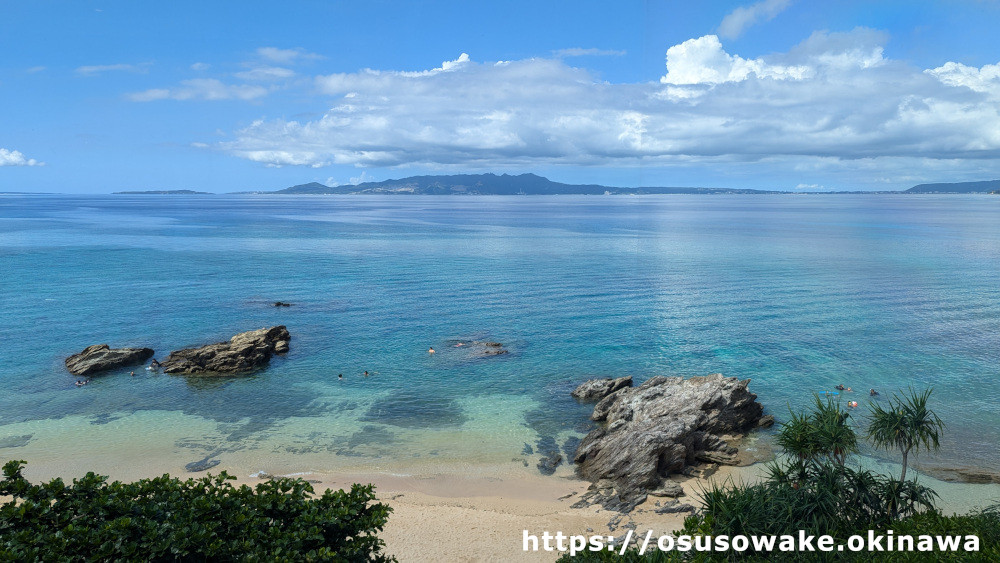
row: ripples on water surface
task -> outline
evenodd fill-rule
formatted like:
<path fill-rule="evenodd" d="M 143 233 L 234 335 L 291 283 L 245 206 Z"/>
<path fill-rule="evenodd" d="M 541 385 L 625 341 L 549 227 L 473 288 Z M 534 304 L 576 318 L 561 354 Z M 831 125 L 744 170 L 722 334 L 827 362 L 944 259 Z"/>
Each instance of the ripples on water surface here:
<path fill-rule="evenodd" d="M 920 459 L 927 465 L 997 467 L 1000 463 L 1000 368 L 1000 198 L 987 196 L 691 196 L 595 197 L 121 196 L 0 196 L 0 275 L 3 321 L 0 325 L 0 456 L 71 464 L 141 460 L 171 470 L 207 456 L 235 465 L 290 470 L 418 464 L 507 463 L 541 441 L 570 453 L 590 410 L 568 398 L 573 385 L 589 377 L 724 374 L 753 379 L 752 387 L 778 419 L 840 382 L 860 390 L 934 387 L 933 401 L 948 426 L 942 455 Z M 161 358 L 173 349 L 227 339 L 239 331 L 285 323 L 293 335 L 291 353 L 251 377 L 218 381 L 115 372 L 77 389 L 61 360 L 93 343 L 154 347 Z M 500 340 L 512 351 L 503 357 L 477 358 L 451 344 L 456 340 Z M 296 304 L 288 309 L 269 306 L 277 299 Z"/>

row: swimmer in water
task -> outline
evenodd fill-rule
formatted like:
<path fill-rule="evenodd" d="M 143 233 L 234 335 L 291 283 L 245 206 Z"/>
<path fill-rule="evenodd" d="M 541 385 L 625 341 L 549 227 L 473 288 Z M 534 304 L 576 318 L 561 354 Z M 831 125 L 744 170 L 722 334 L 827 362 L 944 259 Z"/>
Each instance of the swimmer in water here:
<path fill-rule="evenodd" d="M 368 371 L 364 371 L 363 375 L 365 376 L 363 377 L 369 377 L 369 373 Z"/>
<path fill-rule="evenodd" d="M 880 393 L 873 388 L 871 389 L 870 390 L 870 396 L 874 397 L 880 395 L 878 394 Z"/>
<path fill-rule="evenodd" d="M 343 376 L 342 374 L 338 374 L 338 380 L 343 380 Z"/>
<path fill-rule="evenodd" d="M 435 352 L 435 351 L 432 346 L 428 351 L 429 354 L 434 354 Z"/>
<path fill-rule="evenodd" d="M 834 388 L 836 389 L 840 391 L 846 390 L 845 389 L 844 385 L 840 384 L 839 384 Z"/>
<path fill-rule="evenodd" d="M 133 371 L 131 371 L 130 376 L 134 377 L 135 376 L 135 372 Z"/>

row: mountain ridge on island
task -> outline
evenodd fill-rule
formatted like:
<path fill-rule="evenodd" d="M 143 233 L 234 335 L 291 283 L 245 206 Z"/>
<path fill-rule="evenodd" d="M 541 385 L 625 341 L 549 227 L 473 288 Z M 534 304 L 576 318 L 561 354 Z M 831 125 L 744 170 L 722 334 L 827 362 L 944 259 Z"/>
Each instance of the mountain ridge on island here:
<path fill-rule="evenodd" d="M 628 195 L 651 194 L 774 194 L 787 192 L 770 190 L 700 187 L 616 187 L 593 184 L 568 184 L 552 181 L 544 177 L 529 173 L 517 175 L 485 173 L 487 174 L 474 174 L 414 176 L 398 179 L 337 186 L 326 186 L 317 182 L 298 185 L 275 191 L 253 193 L 318 195 L 337 194 L 394 194 L 417 195 L 611 195 L 624 194 Z"/>
<path fill-rule="evenodd" d="M 156 190 L 134 191 L 126 191 L 112 192 L 113 195 L 212 195 L 212 192 L 207 192 L 184 189 L 178 190 Z"/>
<path fill-rule="evenodd" d="M 936 183 L 920 184 L 902 192 L 905 193 L 911 193 L 926 194 L 937 193 L 941 194 L 956 193 L 997 193 L 1000 189 L 1000 179 L 996 180 L 968 182 L 948 183 Z"/>
<path fill-rule="evenodd" d="M 1000 180 L 969 182 L 921 184 L 906 190 L 878 191 L 803 191 L 709 187 L 656 187 L 652 186 L 636 187 L 619 187 L 594 184 L 569 184 L 556 182 L 532 173 L 517 175 L 486 173 L 484 174 L 426 175 L 345 185 L 329 186 L 316 182 L 298 185 L 275 191 L 241 192 L 239 193 L 309 195 L 359 195 L 382 194 L 423 195 L 641 195 L 664 194 L 809 194 L 816 195 L 843 194 L 957 194 L 996 193 L 1000 188 Z"/>
<path fill-rule="evenodd" d="M 806 195 L 856 194 L 1000 194 L 1000 180 L 965 182 L 920 184 L 906 190 L 880 191 L 817 191 L 708 187 L 657 187 L 653 186 L 633 187 L 622 187 L 593 184 L 571 184 L 556 182 L 532 173 L 516 175 L 486 173 L 482 174 L 425 175 L 344 185 L 328 186 L 315 181 L 269 192 L 265 190 L 230 192 L 230 195 L 250 194 L 255 195 L 506 195 L 643 195 L 666 194 L 783 194 Z M 212 195 L 208 192 L 188 190 L 115 191 L 114 195 Z"/>

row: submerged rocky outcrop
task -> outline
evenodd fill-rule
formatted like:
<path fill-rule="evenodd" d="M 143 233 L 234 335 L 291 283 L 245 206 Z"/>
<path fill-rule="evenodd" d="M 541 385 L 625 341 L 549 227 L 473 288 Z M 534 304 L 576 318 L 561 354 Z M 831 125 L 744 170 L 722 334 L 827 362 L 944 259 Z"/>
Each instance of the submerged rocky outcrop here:
<path fill-rule="evenodd" d="M 485 356 L 492 356 L 501 355 L 509 353 L 502 343 L 489 341 L 473 341 L 472 344 L 473 349 L 480 355 Z"/>
<path fill-rule="evenodd" d="M 574 457 L 579 476 L 603 485 L 595 488 L 591 501 L 626 513 L 643 501 L 650 491 L 661 490 L 668 476 L 702 464 L 738 464 L 737 449 L 729 442 L 755 428 L 773 424 L 773 417 L 763 415 L 763 408 L 747 387 L 750 381 L 714 374 L 708 376 L 687 378 L 656 376 L 634 389 L 622 379 L 585 383 L 573 393 L 590 397 L 603 396 L 594 409 L 592 419 L 603 424 L 589 433 L 581 442 Z"/>
<path fill-rule="evenodd" d="M 67 368 L 73 375 L 82 376 L 90 375 L 113 369 L 141 363 L 153 356 L 154 350 L 147 348 L 127 348 L 111 349 L 108 344 L 100 344 L 87 347 L 80 353 L 66 358 L 65 363 Z"/>
<path fill-rule="evenodd" d="M 172 352 L 161 364 L 164 373 L 188 375 L 228 375 L 248 372 L 262 367 L 268 363 L 273 354 L 287 352 L 291 336 L 285 326 L 276 326 L 241 333 L 234 336 L 227 342 L 216 343 L 196 348 L 185 349 Z"/>

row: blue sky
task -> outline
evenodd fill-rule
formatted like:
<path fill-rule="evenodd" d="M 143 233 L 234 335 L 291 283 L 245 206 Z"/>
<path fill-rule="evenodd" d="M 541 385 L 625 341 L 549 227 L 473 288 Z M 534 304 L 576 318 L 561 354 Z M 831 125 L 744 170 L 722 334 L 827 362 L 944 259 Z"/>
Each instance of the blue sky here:
<path fill-rule="evenodd" d="M 105 193 L 122 190 L 187 189 L 216 192 L 271 190 L 312 181 L 333 185 L 422 174 L 534 172 L 558 181 L 626 186 L 711 186 L 798 190 L 903 189 L 922 182 L 1000 179 L 1000 1 L 885 2 L 765 0 L 758 2 L 601 1 L 409 2 L 288 2 L 201 2 L 61 1 L 5 2 L 0 20 L 0 100 L 0 191 Z"/>

